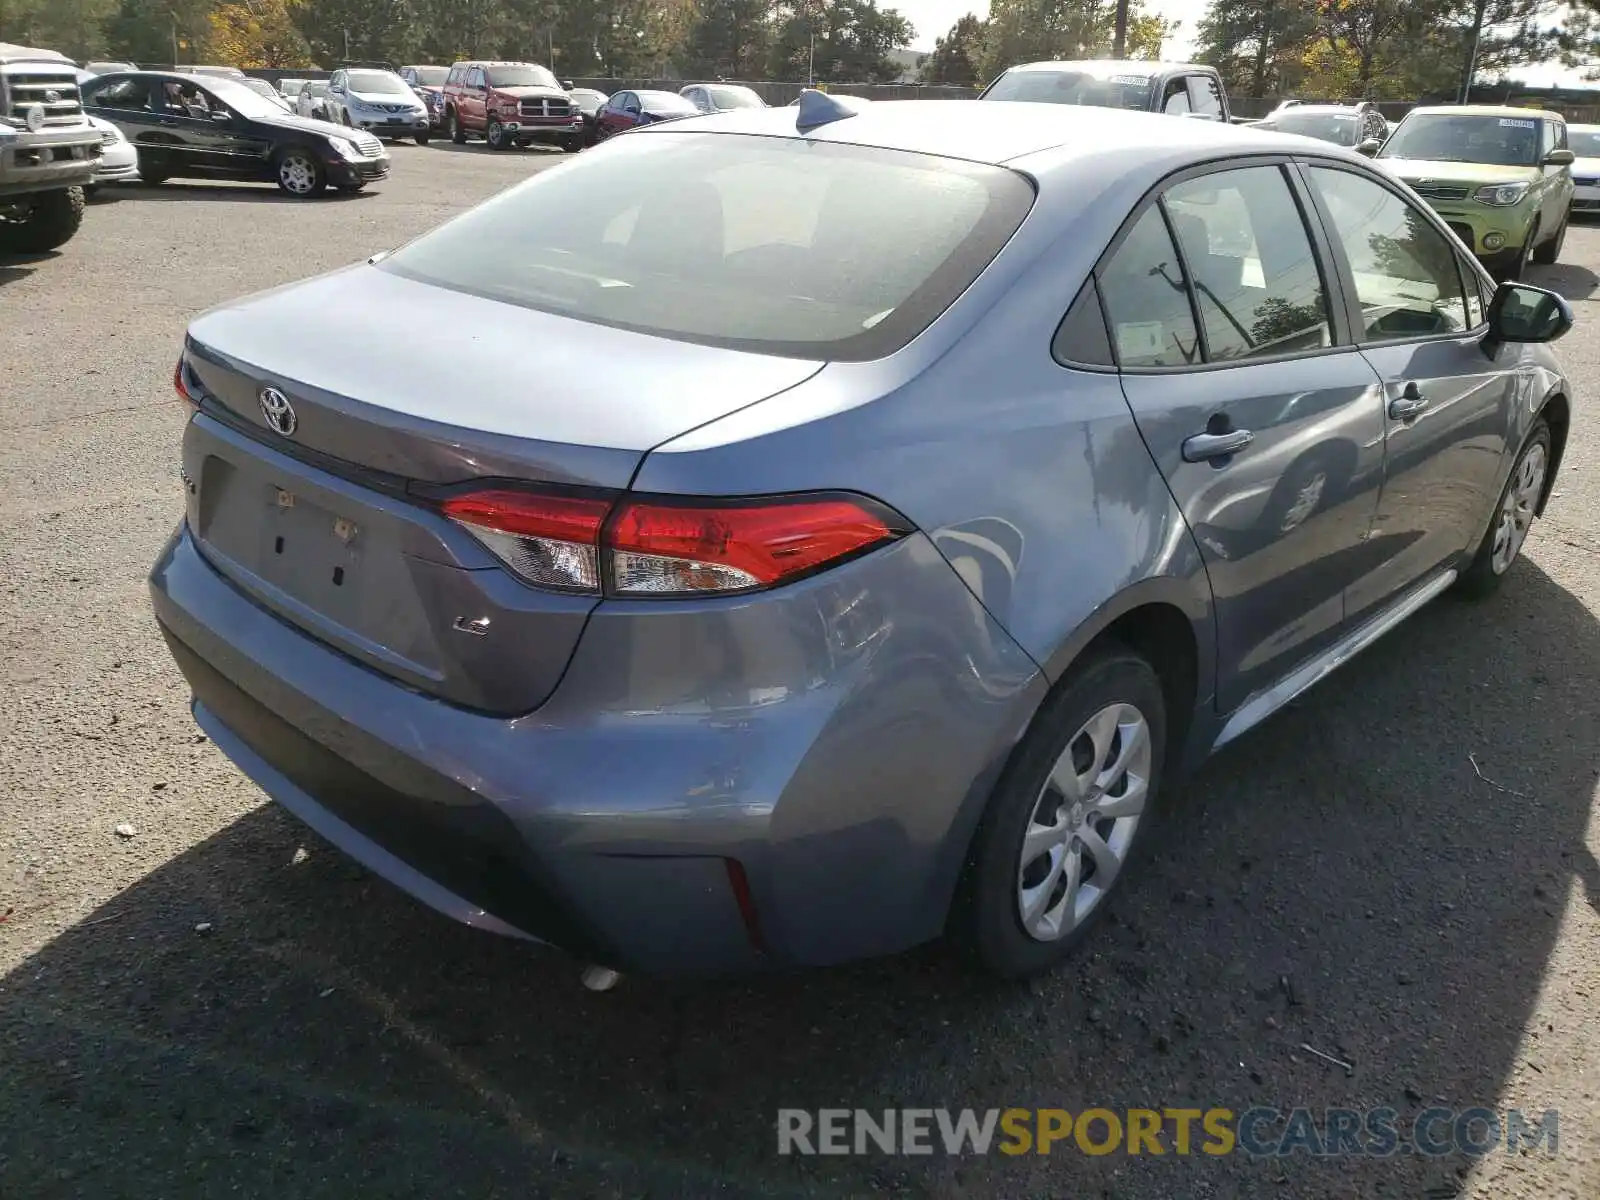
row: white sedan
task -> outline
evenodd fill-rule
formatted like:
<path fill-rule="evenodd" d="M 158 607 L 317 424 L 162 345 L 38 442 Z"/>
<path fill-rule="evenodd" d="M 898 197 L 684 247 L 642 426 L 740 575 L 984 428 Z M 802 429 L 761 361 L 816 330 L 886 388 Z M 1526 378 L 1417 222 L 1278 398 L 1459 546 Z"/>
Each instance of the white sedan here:
<path fill-rule="evenodd" d="M 1600 125 L 1570 124 L 1567 128 L 1569 145 L 1575 156 L 1571 169 L 1575 189 L 1571 207 L 1574 212 L 1600 212 Z"/>
<path fill-rule="evenodd" d="M 85 195 L 93 195 L 102 185 L 131 182 L 138 179 L 138 160 L 135 148 L 115 125 L 97 117 L 86 115 L 86 119 L 102 136 L 102 152 L 98 169 L 92 183 L 85 186 Z"/>

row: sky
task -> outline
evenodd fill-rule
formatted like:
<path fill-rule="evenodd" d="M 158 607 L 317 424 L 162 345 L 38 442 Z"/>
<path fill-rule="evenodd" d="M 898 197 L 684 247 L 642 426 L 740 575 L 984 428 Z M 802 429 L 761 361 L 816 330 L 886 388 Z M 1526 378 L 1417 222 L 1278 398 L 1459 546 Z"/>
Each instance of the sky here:
<path fill-rule="evenodd" d="M 880 7 L 895 7 L 914 24 L 916 32 L 912 45 L 914 49 L 925 52 L 931 50 L 936 39 L 941 36 L 962 16 L 971 11 L 986 17 L 988 0 L 880 0 Z M 1164 58 L 1181 61 L 1192 52 L 1195 30 L 1207 6 L 1207 0 L 1146 0 L 1146 10 L 1181 23 L 1177 34 L 1164 48 Z M 1519 72 L 1520 77 L 1529 84 L 1539 86 L 1558 84 L 1569 86 L 1584 86 L 1583 72 L 1565 69 L 1556 64 L 1547 64 Z"/>

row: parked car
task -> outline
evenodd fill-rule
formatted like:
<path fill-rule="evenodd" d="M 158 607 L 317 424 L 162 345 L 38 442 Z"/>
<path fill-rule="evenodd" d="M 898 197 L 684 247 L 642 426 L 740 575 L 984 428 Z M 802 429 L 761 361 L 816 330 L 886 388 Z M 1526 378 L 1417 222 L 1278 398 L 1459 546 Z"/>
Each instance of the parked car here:
<path fill-rule="evenodd" d="M 102 153 L 102 136 L 85 117 L 80 99 L 79 67 L 57 51 L 0 42 L 0 254 L 39 254 L 54 250 L 71 240 L 81 226 L 85 204 L 83 186 L 92 185 Z"/>
<path fill-rule="evenodd" d="M 448 67 L 437 65 L 408 65 L 400 67 L 399 76 L 410 86 L 423 101 L 429 113 L 431 127 L 436 130 L 445 127 L 445 110 L 443 90 L 449 71 Z"/>
<path fill-rule="evenodd" d="M 593 146 L 597 140 L 597 119 L 600 108 L 604 106 L 609 97 L 606 93 L 593 89 L 570 87 L 563 85 L 573 103 L 578 109 L 583 125 L 584 145 Z"/>
<path fill-rule="evenodd" d="M 700 113 L 710 113 L 743 108 L 763 108 L 768 106 L 758 93 L 746 86 L 718 83 L 689 85 L 681 89 L 679 94 L 689 101 Z"/>
<path fill-rule="evenodd" d="M 253 78 L 245 78 L 238 81 L 242 84 L 271 102 L 285 112 L 294 112 L 293 107 L 284 98 L 276 87 L 264 80 Z"/>
<path fill-rule="evenodd" d="M 412 137 L 420 145 L 427 145 L 430 136 L 431 122 L 426 106 L 399 74 L 387 70 L 367 69 L 339 69 L 330 76 L 325 103 L 329 121 L 385 137 Z"/>
<path fill-rule="evenodd" d="M 597 140 L 602 140 L 635 127 L 700 115 L 699 111 L 690 101 L 675 92 L 648 91 L 620 91 L 612 95 L 597 112 L 595 122 Z"/>
<path fill-rule="evenodd" d="M 1563 246 L 1575 191 L 1571 167 L 1574 160 L 1564 119 L 1552 111 L 1492 106 L 1419 107 L 1410 111 L 1381 149 L 1369 142 L 1362 148 L 1426 199 L 1498 279 L 1521 279 L 1529 263 L 1555 263 Z"/>
<path fill-rule="evenodd" d="M 1251 123 L 1252 128 L 1299 134 L 1353 149 L 1368 141 L 1375 140 L 1381 143 L 1389 135 L 1387 122 L 1375 106 L 1366 101 L 1355 105 L 1316 105 L 1295 103 L 1292 107 L 1279 109 L 1260 121 Z"/>
<path fill-rule="evenodd" d="M 1505 578 L 1554 483 L 1569 429 L 1571 385 L 1547 345 L 1571 324 L 1567 302 L 1547 290 L 1492 282 L 1417 197 L 1367 160 L 1302 138 L 1108 111 L 1063 133 L 1057 109 L 963 101 L 858 103 L 809 92 L 799 105 L 654 125 L 519 186 L 372 261 L 225 305 L 191 323 L 174 379 L 189 412 L 182 449 L 187 511 L 150 576 L 155 617 L 192 691 L 200 729 L 268 794 L 349 854 L 439 911 L 485 930 L 548 940 L 609 969 L 685 974 L 826 963 L 893 952 L 948 932 L 1007 977 L 1049 969 L 1087 933 L 1146 849 L 1175 775 L 1246 732 L 1451 586 L 1483 595 Z M 1233 195 L 1252 223 L 1250 266 L 1207 251 L 1208 222 Z M 1266 501 L 1286 477 L 1296 485 L 1294 517 Z"/>
<path fill-rule="evenodd" d="M 1573 125 L 1567 127 L 1570 148 L 1576 156 L 1571 168 L 1574 182 L 1574 193 L 1571 208 L 1577 212 L 1589 212 L 1600 210 L 1600 125 Z"/>
<path fill-rule="evenodd" d="M 295 102 L 295 112 L 301 117 L 311 119 L 328 120 L 327 96 L 328 92 L 328 80 L 311 80 L 304 83 Z"/>
<path fill-rule="evenodd" d="M 1215 68 L 1200 64 L 1114 60 L 1041 62 L 1011 67 L 987 86 L 978 98 L 987 101 L 1019 101 L 1129 109 L 1227 122 L 1231 121 L 1226 91 Z"/>
<path fill-rule="evenodd" d="M 584 124 L 579 110 L 550 71 L 538 64 L 490 61 L 458 62 L 451 67 L 444 89 L 447 127 L 453 142 L 463 145 L 470 136 L 482 135 L 493 150 L 527 146 L 535 142 L 559 146 L 572 153 L 584 148 Z"/>
<path fill-rule="evenodd" d="M 248 78 L 243 70 L 237 67 L 216 65 L 189 65 L 173 67 L 175 73 L 191 75 L 220 77 L 241 80 Z"/>
<path fill-rule="evenodd" d="M 115 124 L 98 117 L 88 115 L 87 120 L 102 136 L 102 150 L 92 182 L 84 186 L 85 195 L 93 196 L 101 187 L 112 184 L 134 182 L 138 180 L 138 159 L 136 150 Z"/>
<path fill-rule="evenodd" d="M 296 104 L 300 91 L 307 80 L 296 78 L 283 78 L 278 81 L 277 88 L 279 93 L 292 107 Z"/>
<path fill-rule="evenodd" d="M 329 184 L 341 191 L 355 191 L 388 175 L 391 161 L 379 141 L 367 133 L 301 117 L 285 111 L 238 81 L 222 77 L 199 77 L 170 72 L 141 72 L 101 76 L 84 89 L 84 106 L 91 114 L 115 124 L 136 146 L 140 178 L 153 186 L 172 178 L 213 178 L 273 181 L 288 195 L 301 199 L 321 194 Z"/>
<path fill-rule="evenodd" d="M 135 71 L 139 69 L 137 64 L 129 62 L 107 61 L 90 61 L 84 65 L 83 70 L 96 75 L 117 72 Z"/>

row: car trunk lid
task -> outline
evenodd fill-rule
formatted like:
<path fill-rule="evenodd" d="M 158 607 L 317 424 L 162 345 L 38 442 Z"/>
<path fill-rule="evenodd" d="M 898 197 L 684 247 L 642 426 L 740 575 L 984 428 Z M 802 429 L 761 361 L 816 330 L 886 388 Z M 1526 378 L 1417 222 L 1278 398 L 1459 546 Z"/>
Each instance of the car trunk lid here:
<path fill-rule="evenodd" d="M 794 385 L 821 369 L 816 362 L 750 355 L 619 331 L 428 286 L 366 267 L 244 300 L 197 319 L 185 350 L 186 381 L 202 405 L 186 434 L 184 452 L 190 527 L 213 565 L 261 604 L 330 646 L 418 690 L 479 710 L 511 715 L 536 708 L 557 684 L 597 597 L 539 590 L 523 583 L 438 507 L 438 497 L 478 479 L 623 491 L 650 447 Z"/>

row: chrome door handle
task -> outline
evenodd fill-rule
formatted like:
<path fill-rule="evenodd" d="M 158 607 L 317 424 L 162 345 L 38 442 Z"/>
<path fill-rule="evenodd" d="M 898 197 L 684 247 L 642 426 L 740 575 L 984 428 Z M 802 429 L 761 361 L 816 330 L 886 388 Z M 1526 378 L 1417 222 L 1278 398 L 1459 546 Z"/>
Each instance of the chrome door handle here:
<path fill-rule="evenodd" d="M 1391 419 L 1404 422 L 1413 420 L 1429 407 L 1429 400 L 1421 394 L 1415 383 L 1408 383 L 1400 396 L 1391 399 L 1387 411 Z"/>
<path fill-rule="evenodd" d="M 179 124 L 176 119 L 168 118 L 163 118 L 158 121 L 160 125 L 168 127 L 175 127 Z"/>
<path fill-rule="evenodd" d="M 1182 456 L 1186 462 L 1196 463 L 1230 456 L 1243 450 L 1253 443 L 1254 435 L 1251 430 L 1237 429 L 1224 433 L 1204 433 L 1191 436 L 1182 443 Z"/>

